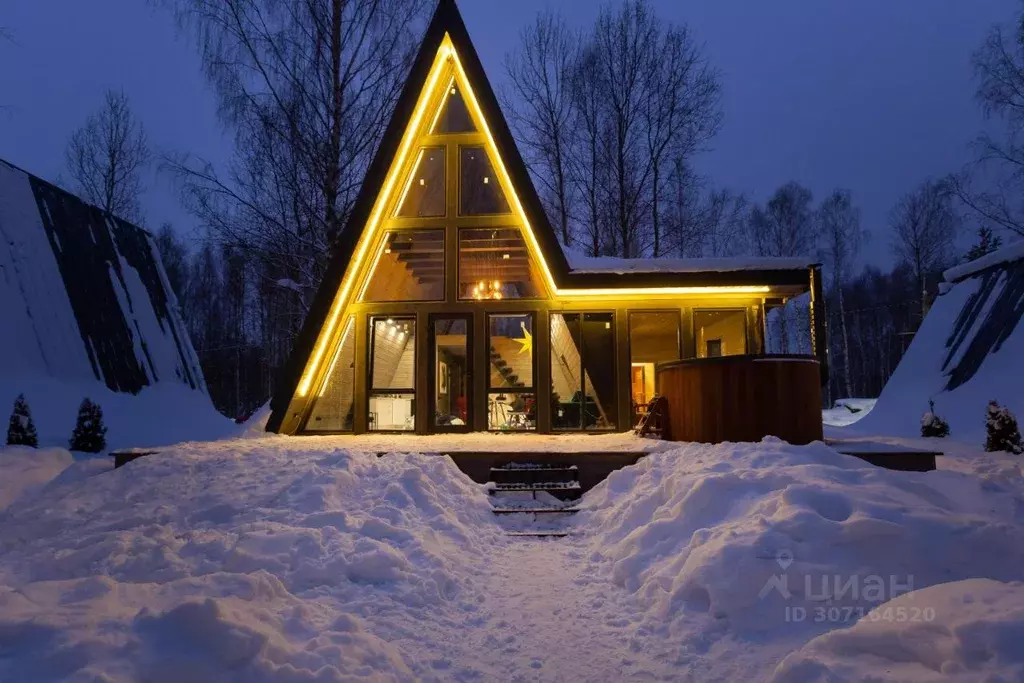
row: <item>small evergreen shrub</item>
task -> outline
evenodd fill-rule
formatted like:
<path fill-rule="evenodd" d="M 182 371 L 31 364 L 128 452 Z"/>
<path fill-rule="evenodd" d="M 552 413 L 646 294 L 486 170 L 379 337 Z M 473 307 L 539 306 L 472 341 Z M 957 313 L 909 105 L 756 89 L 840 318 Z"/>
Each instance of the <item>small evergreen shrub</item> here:
<path fill-rule="evenodd" d="M 28 446 L 38 448 L 38 437 L 28 405 L 22 393 L 16 398 L 9 423 L 6 444 L 13 446 Z"/>
<path fill-rule="evenodd" d="M 949 424 L 942 418 L 935 413 L 934 402 L 929 399 L 929 410 L 922 416 L 921 423 L 921 437 L 934 437 L 943 438 L 948 436 L 950 432 Z"/>
<path fill-rule="evenodd" d="M 76 424 L 69 443 L 69 449 L 75 451 L 96 453 L 104 450 L 106 446 L 105 436 L 107 429 L 104 425 L 101 407 L 85 398 L 80 406 Z"/>
<path fill-rule="evenodd" d="M 985 446 L 985 450 L 989 452 L 1007 452 L 1015 454 L 1024 454 L 1024 445 L 1015 416 L 1006 408 L 1000 406 L 995 400 L 988 402 L 986 413 L 986 430 L 987 434 Z"/>

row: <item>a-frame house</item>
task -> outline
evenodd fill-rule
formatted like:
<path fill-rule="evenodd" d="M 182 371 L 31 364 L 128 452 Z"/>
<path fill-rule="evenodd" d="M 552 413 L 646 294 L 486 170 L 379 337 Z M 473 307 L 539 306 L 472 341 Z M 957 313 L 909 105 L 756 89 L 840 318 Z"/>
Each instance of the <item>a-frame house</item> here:
<path fill-rule="evenodd" d="M 631 427 L 654 391 L 655 363 L 681 358 L 763 353 L 766 347 L 766 310 L 809 291 L 814 353 L 825 361 L 819 270 L 812 261 L 797 259 L 722 260 L 568 259 L 553 231 L 454 1 L 440 0 L 395 110 L 294 349 L 286 377 L 272 403 L 268 432 L 315 434 L 378 431 L 435 432 L 501 430 L 624 430 Z"/>

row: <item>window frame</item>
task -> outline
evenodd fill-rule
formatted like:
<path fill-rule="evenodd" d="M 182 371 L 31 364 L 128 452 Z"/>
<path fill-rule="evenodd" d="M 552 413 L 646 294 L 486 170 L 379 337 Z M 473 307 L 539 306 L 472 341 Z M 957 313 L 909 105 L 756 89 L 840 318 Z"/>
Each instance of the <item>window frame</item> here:
<path fill-rule="evenodd" d="M 367 424 L 366 433 L 379 433 L 412 434 L 417 432 L 415 403 L 416 399 L 416 382 L 418 367 L 419 338 L 416 329 L 417 316 L 413 314 L 367 314 L 367 336 L 368 340 L 366 355 L 367 364 L 366 369 L 366 390 L 365 403 Z M 374 341 L 376 320 L 407 320 L 412 322 L 414 333 L 413 364 L 412 378 L 414 386 L 410 388 L 375 389 L 373 385 L 373 375 L 375 355 L 375 346 Z M 413 398 L 413 430 L 400 430 L 392 429 L 384 430 L 371 428 L 371 420 L 370 401 L 375 395 L 410 394 Z"/>
<path fill-rule="evenodd" d="M 523 227 L 511 220 L 508 225 L 485 226 L 473 225 L 455 225 L 455 242 L 456 268 L 455 277 L 456 289 L 454 302 L 459 303 L 482 303 L 495 300 L 479 301 L 471 297 L 464 297 L 461 292 L 462 280 L 461 237 L 464 231 L 473 230 L 517 230 L 525 248 L 528 264 L 532 262 L 534 256 L 523 232 Z M 544 293 L 546 287 L 541 283 L 532 283 L 538 293 L 533 296 L 501 299 L 502 302 L 533 302 L 547 299 Z"/>
<path fill-rule="evenodd" d="M 618 343 L 617 334 L 617 315 L 615 309 L 598 309 L 582 311 L 549 310 L 548 326 L 549 336 L 547 341 L 548 349 L 548 370 L 549 378 L 554 378 L 554 367 L 552 355 L 553 344 L 550 338 L 551 322 L 554 316 L 559 315 L 563 317 L 573 315 L 579 316 L 580 330 L 580 379 L 581 385 L 577 388 L 583 394 L 585 406 L 586 388 L 586 347 L 583 337 L 583 328 L 584 316 L 590 314 L 611 316 L 613 381 L 613 385 L 616 389 L 616 395 L 612 404 L 615 408 L 617 424 L 622 421 L 619 415 L 619 399 L 618 392 L 622 389 L 619 385 L 620 371 L 617 360 Z M 551 414 L 551 433 L 608 433 L 618 431 L 620 425 L 598 428 L 588 428 L 583 425 L 583 415 L 581 411 L 580 420 L 580 425 L 576 427 L 555 427 L 555 415 Z"/>
<path fill-rule="evenodd" d="M 537 363 L 538 344 L 536 342 L 537 320 L 537 311 L 531 310 L 524 310 L 494 311 L 484 311 L 486 352 L 487 352 L 486 382 L 484 395 L 485 399 L 484 405 L 488 432 L 502 433 L 511 432 L 536 433 L 539 427 L 536 420 L 533 429 L 504 430 L 492 428 L 490 424 L 490 397 L 492 393 L 533 394 L 536 403 L 540 397 L 540 391 L 537 385 L 538 368 Z M 535 340 L 531 349 L 531 387 L 492 387 L 491 382 L 490 354 L 492 335 L 490 322 L 492 317 L 520 317 L 527 316 L 531 319 L 531 334 Z M 534 408 L 539 411 L 539 404 Z"/>
<path fill-rule="evenodd" d="M 376 305 L 387 304 L 416 303 L 444 303 L 448 301 L 447 295 L 448 251 L 446 244 L 447 232 L 446 227 L 432 227 L 400 226 L 392 225 L 385 228 L 376 248 L 376 256 L 366 272 L 362 287 L 357 302 Z M 390 234 L 405 232 L 434 232 L 441 233 L 441 249 L 442 269 L 441 294 L 439 298 L 427 299 L 399 299 L 387 300 L 371 299 L 366 296 L 371 281 L 375 274 L 376 269 Z"/>
<path fill-rule="evenodd" d="M 396 198 L 394 207 L 389 218 L 393 220 L 413 221 L 418 220 L 436 220 L 449 218 L 448 158 L 450 145 L 429 140 L 427 136 L 422 136 L 418 142 L 416 153 L 417 157 L 431 150 L 440 150 L 444 157 L 442 161 L 443 205 L 443 212 L 439 214 L 423 216 L 419 215 L 409 216 L 401 215 L 402 206 L 407 198 L 417 167 L 416 161 L 410 164 L 408 174 L 402 186 L 402 191 Z"/>
<path fill-rule="evenodd" d="M 708 356 L 700 356 L 701 349 L 698 344 L 698 331 L 696 323 L 696 317 L 698 313 L 739 312 L 743 313 L 743 334 L 744 352 L 741 354 L 729 354 L 725 357 L 740 355 L 750 355 L 749 330 L 749 324 L 747 312 L 749 308 L 740 306 L 732 306 L 730 307 L 703 307 L 691 309 L 691 324 L 693 340 L 694 358 L 697 359 L 708 358 Z"/>
<path fill-rule="evenodd" d="M 456 217 L 470 220 L 479 218 L 514 217 L 514 212 L 510 199 L 498 176 L 495 160 L 491 158 L 486 141 L 478 143 L 455 141 L 454 145 L 457 151 L 457 176 L 456 183 L 457 187 L 455 213 Z M 482 213 L 463 213 L 463 149 L 478 148 L 484 155 L 491 167 L 495 182 L 508 208 L 506 212 Z"/>

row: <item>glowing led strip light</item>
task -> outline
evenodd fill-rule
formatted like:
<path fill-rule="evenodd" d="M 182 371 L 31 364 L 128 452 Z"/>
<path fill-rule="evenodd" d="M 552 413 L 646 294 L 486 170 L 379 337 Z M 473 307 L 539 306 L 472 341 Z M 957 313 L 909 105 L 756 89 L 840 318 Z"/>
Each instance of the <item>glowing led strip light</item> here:
<path fill-rule="evenodd" d="M 340 292 L 333 302 L 331 312 L 326 324 L 321 332 L 296 391 L 298 397 L 308 396 L 314 376 L 323 359 L 327 346 L 332 338 L 355 278 L 359 272 L 380 222 L 381 217 L 395 184 L 398 173 L 404 167 L 406 158 L 413 145 L 426 109 L 431 101 L 446 58 L 452 53 L 450 39 L 446 36 L 439 49 L 426 87 L 420 95 L 420 100 L 408 125 L 398 154 L 393 162 L 367 225 L 369 229 L 364 231 L 354 258 L 347 272 L 352 277 L 347 277 Z"/>

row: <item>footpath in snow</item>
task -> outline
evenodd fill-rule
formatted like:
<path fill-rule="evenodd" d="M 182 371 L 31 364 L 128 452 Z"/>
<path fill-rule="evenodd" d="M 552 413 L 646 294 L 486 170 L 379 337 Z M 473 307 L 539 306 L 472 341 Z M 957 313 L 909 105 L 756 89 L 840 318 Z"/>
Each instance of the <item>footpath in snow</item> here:
<path fill-rule="evenodd" d="M 23 681 L 485 681 L 939 681 L 1024 681 L 1024 486 L 1018 477 L 971 469 L 906 474 L 879 469 L 818 444 L 797 448 L 774 440 L 744 445 L 663 444 L 634 466 L 618 471 L 583 498 L 579 515 L 559 523 L 573 535 L 557 540 L 512 538 L 492 513 L 485 487 L 472 483 L 444 456 L 394 453 L 380 457 L 354 440 L 266 438 L 178 445 L 114 471 L 98 460 L 75 462 L 63 451 L 0 450 L 0 493 L 8 505 L 0 514 L 0 680 Z"/>

